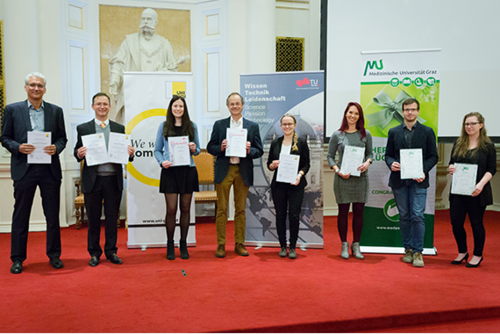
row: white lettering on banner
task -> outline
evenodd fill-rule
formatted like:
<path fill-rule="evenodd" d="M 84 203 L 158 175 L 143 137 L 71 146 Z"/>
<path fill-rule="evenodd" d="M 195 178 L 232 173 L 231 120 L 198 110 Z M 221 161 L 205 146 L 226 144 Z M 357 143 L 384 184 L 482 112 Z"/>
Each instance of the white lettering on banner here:
<path fill-rule="evenodd" d="M 270 94 L 268 90 L 265 90 L 261 91 L 257 90 L 253 91 L 245 90 L 245 94 L 248 95 L 268 95 Z"/>
<path fill-rule="evenodd" d="M 271 97 L 258 97 L 246 98 L 245 96 L 245 102 L 257 102 L 268 101 L 279 102 L 284 102 L 286 101 L 286 97 L 284 96 L 279 97 L 273 96 Z"/>
<path fill-rule="evenodd" d="M 267 84 L 245 84 L 245 88 L 248 89 L 254 89 L 267 88 Z"/>

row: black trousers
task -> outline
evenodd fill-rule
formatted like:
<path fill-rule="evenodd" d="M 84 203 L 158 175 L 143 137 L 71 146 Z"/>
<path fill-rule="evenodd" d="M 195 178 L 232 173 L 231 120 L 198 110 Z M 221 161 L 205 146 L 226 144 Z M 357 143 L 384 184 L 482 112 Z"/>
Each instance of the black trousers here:
<path fill-rule="evenodd" d="M 287 243 L 286 238 L 286 219 L 288 213 L 290 236 L 290 243 L 289 247 L 295 249 L 298 237 L 300 221 L 300 215 L 304 194 L 304 188 L 300 189 L 290 184 L 281 183 L 277 183 L 272 191 L 272 195 L 275 207 L 276 215 L 276 226 L 281 248 L 286 247 Z"/>
<path fill-rule="evenodd" d="M 88 235 L 88 251 L 91 257 L 95 256 L 99 259 L 103 252 L 100 243 L 100 235 L 102 206 L 102 202 L 104 198 L 105 230 L 105 242 L 104 253 L 108 259 L 113 253 L 117 253 L 117 222 L 122 193 L 118 186 L 115 175 L 112 176 L 97 176 L 93 189 L 90 193 L 84 193 L 85 206 L 89 222 Z"/>
<path fill-rule="evenodd" d="M 15 201 L 12 221 L 11 240 L 11 260 L 23 262 L 27 257 L 27 243 L 30 217 L 33 201 L 37 186 L 40 188 L 43 210 L 46 220 L 47 226 L 46 253 L 49 258 L 53 258 L 60 257 L 61 253 L 60 224 L 59 218 L 60 202 L 60 190 L 61 180 L 57 180 L 53 175 L 48 164 L 35 164 L 30 166 L 24 177 L 20 180 L 14 182 L 14 195 Z"/>
<path fill-rule="evenodd" d="M 474 241 L 474 248 L 473 255 L 478 256 L 482 256 L 485 240 L 485 230 L 483 222 L 483 219 L 486 207 L 480 205 L 480 199 L 476 197 L 457 195 L 450 195 L 450 215 L 453 232 L 458 248 L 459 253 L 467 253 L 467 238 L 464 226 L 466 216 L 468 214 L 472 229 Z"/>

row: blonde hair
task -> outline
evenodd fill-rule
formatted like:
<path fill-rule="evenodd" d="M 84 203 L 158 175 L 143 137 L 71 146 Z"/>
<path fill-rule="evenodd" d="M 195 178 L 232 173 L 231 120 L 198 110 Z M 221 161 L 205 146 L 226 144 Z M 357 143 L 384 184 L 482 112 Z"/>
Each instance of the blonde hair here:
<path fill-rule="evenodd" d="M 298 145 L 297 147 L 298 138 L 299 138 L 297 134 L 294 129 L 293 134 L 291 151 L 298 151 Z M 283 115 L 280 120 L 280 124 L 282 124 L 282 122 L 283 118 L 288 117 L 292 118 L 294 122 L 294 124 L 297 124 L 296 119 L 293 115 L 286 113 L 288 114 Z"/>
<path fill-rule="evenodd" d="M 480 130 L 478 140 L 478 149 L 487 149 L 487 143 L 491 143 L 491 141 L 487 135 L 487 131 L 484 125 L 484 117 L 478 112 L 470 112 L 464 116 L 462 127 L 461 134 L 456 143 L 455 148 L 452 153 L 453 156 L 464 157 L 467 153 L 469 149 L 470 140 L 468 135 L 465 129 L 465 123 L 467 118 L 475 116 L 480 124 L 483 124 L 483 126 Z M 475 154 L 476 150 L 471 153 Z"/>

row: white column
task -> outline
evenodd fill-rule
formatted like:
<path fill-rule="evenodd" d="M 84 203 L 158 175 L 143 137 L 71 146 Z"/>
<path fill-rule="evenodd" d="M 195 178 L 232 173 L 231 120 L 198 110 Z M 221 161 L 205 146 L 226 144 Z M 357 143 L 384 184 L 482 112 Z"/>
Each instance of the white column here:
<path fill-rule="evenodd" d="M 265 0 L 252 0 L 247 2 L 247 69 L 248 73 L 264 73 L 275 72 L 275 46 L 276 42 L 275 25 L 275 1 Z"/>

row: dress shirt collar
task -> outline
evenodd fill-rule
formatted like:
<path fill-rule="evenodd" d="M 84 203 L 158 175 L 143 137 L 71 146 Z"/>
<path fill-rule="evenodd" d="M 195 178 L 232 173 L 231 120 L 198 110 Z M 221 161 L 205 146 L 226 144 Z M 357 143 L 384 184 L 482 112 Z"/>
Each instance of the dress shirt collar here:
<path fill-rule="evenodd" d="M 34 109 L 34 108 L 30 101 L 28 99 L 27 101 L 28 109 L 32 109 L 36 110 L 38 109 Z M 38 110 L 44 110 L 44 102 L 43 99 L 40 107 Z"/>
<path fill-rule="evenodd" d="M 106 126 L 110 125 L 109 124 L 109 118 L 107 119 L 103 122 L 100 121 L 95 118 L 94 117 L 95 122 L 99 127 L 101 123 L 105 123 Z"/>

